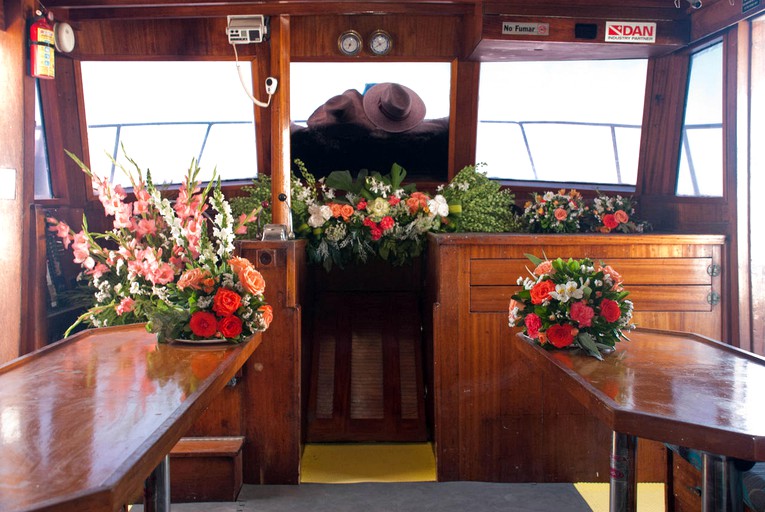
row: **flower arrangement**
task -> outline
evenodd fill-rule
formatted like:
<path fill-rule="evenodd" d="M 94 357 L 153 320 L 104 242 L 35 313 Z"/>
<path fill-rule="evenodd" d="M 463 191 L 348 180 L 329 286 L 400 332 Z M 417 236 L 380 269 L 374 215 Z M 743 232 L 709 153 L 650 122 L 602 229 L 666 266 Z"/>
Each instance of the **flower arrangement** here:
<path fill-rule="evenodd" d="M 528 277 L 519 276 L 518 283 L 523 289 L 512 296 L 509 307 L 509 327 L 522 327 L 522 333 L 546 348 L 578 347 L 593 357 L 602 360 L 601 350 L 611 350 L 620 339 L 628 340 L 625 332 L 634 329 L 632 322 L 633 303 L 626 299 L 629 292 L 623 289 L 621 276 L 611 266 L 595 265 L 590 259 L 572 260 L 543 260 L 531 255 L 527 255 L 535 267 Z"/>
<path fill-rule="evenodd" d="M 234 222 L 230 206 L 220 190 L 220 180 L 213 179 L 203 190 L 197 180 L 199 169 L 193 160 L 174 202 L 164 197 L 152 182 L 149 170 L 144 181 L 142 170 L 131 160 L 137 175 L 120 166 L 130 179 L 133 189 L 134 201 L 128 201 L 124 190 L 95 175 L 75 155 L 68 153 L 90 178 L 107 217 L 113 217 L 112 229 L 103 233 L 89 232 L 86 217 L 81 231 L 75 232 L 65 223 L 52 218 L 47 220 L 66 248 L 72 247 L 75 262 L 83 267 L 82 276 L 95 291 L 94 303 L 67 331 L 66 336 L 83 321 L 95 327 L 145 322 L 149 331 L 156 332 L 160 341 L 175 339 L 243 341 L 256 332 L 266 330 L 272 319 L 272 309 L 263 299 L 265 281 L 249 260 L 233 256 L 235 232 L 243 232 L 245 225 L 257 217 L 259 209 L 245 213 L 238 223 Z M 212 214 L 212 226 L 207 226 Z"/>
<path fill-rule="evenodd" d="M 309 261 L 322 264 L 329 271 L 333 265 L 343 267 L 351 263 L 362 263 L 375 256 L 396 265 L 402 265 L 421 254 L 425 246 L 425 235 L 429 232 L 452 231 L 471 231 L 493 232 L 518 230 L 518 222 L 512 206 L 513 195 L 473 166 L 466 167 L 447 185 L 439 188 L 434 195 L 417 191 L 414 184 L 403 184 L 407 171 L 394 163 L 389 174 L 363 171 L 354 179 L 348 171 L 336 171 L 318 181 L 309 173 L 301 161 L 296 160 L 296 165 L 302 176 L 302 181 L 292 172 L 291 189 L 291 207 L 296 236 L 309 239 L 308 252 Z M 259 205 L 266 206 L 271 193 L 269 177 L 262 177 L 247 189 L 250 197 L 232 198 L 233 211 L 242 214 Z M 245 236 L 256 239 L 260 234 L 252 224 Z"/>
<path fill-rule="evenodd" d="M 528 231 L 534 233 L 573 233 L 581 231 L 581 221 L 585 211 L 585 203 L 580 193 L 573 189 L 568 192 L 564 189 L 560 189 L 557 193 L 550 191 L 540 194 L 532 194 L 532 200 L 525 203 L 524 207 L 523 220 L 526 224 Z"/>
<path fill-rule="evenodd" d="M 609 196 L 598 192 L 587 212 L 585 223 L 589 226 L 590 230 L 603 233 L 608 233 L 616 231 L 626 233 L 643 232 L 650 229 L 650 225 L 646 222 L 636 220 L 636 202 L 631 198 L 619 195 Z"/>

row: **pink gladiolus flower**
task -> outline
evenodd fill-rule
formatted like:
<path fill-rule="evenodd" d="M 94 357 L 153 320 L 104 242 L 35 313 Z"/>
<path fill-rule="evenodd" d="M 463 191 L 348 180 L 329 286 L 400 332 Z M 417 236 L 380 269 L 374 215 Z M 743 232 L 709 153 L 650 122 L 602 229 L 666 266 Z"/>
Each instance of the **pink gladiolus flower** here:
<path fill-rule="evenodd" d="M 136 229 L 137 234 L 142 237 L 148 235 L 152 235 L 156 234 L 156 223 L 154 220 L 142 219 L 138 223 Z"/>
<path fill-rule="evenodd" d="M 130 204 L 121 204 L 119 208 L 115 214 L 115 219 L 113 223 L 114 228 L 118 229 L 125 228 L 131 228 L 132 224 L 132 209 Z"/>
<path fill-rule="evenodd" d="M 109 271 L 109 267 L 102 263 L 97 263 L 92 269 L 86 272 L 88 275 L 92 275 L 96 278 L 99 278 Z"/>
<path fill-rule="evenodd" d="M 53 218 L 47 218 L 46 220 L 53 225 L 49 229 L 50 231 L 55 232 L 57 237 L 61 239 L 65 249 L 67 249 L 72 241 L 72 238 L 70 234 L 70 227 L 64 222 L 60 222 Z"/>
<path fill-rule="evenodd" d="M 173 281 L 174 279 L 174 269 L 170 265 L 166 263 L 162 263 L 149 279 L 155 284 L 163 285 Z"/>
<path fill-rule="evenodd" d="M 115 307 L 117 314 L 120 316 L 133 310 L 135 305 L 135 301 L 130 297 L 126 297 Z"/>

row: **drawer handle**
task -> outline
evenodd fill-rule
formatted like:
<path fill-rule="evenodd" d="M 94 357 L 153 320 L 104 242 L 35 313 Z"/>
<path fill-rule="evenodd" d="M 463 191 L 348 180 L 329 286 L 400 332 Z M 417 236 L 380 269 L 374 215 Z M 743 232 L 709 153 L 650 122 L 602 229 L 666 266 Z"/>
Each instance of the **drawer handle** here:
<path fill-rule="evenodd" d="M 707 298 L 707 302 L 711 305 L 713 306 L 718 305 L 721 301 L 721 297 L 719 293 L 713 291 L 708 294 Z"/>
<path fill-rule="evenodd" d="M 721 266 L 717 264 L 710 264 L 707 268 L 707 272 L 709 276 L 714 277 L 718 277 L 721 273 Z"/>

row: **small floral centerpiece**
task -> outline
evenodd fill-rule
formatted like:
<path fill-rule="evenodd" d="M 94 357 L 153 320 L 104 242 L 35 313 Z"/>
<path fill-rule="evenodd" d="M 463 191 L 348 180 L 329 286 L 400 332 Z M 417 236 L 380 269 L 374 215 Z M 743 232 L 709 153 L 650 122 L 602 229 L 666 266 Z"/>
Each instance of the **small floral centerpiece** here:
<path fill-rule="evenodd" d="M 527 255 L 532 263 L 536 265 L 529 277 L 519 277 L 518 284 L 522 286 L 522 290 L 513 295 L 509 307 L 509 326 L 522 328 L 522 333 L 546 348 L 578 347 L 593 357 L 602 360 L 601 351 L 612 349 L 619 340 L 628 339 L 624 332 L 634 329 L 632 322 L 633 307 L 632 302 L 626 299 L 629 292 L 623 289 L 621 276 L 612 267 L 593 263 L 590 259 L 572 260 L 542 260 L 534 256 Z"/>
<path fill-rule="evenodd" d="M 525 203 L 524 207 L 523 220 L 526 224 L 528 231 L 534 233 L 575 233 L 581 231 L 581 221 L 585 211 L 585 203 L 580 193 L 573 189 L 568 192 L 563 188 L 556 193 L 551 191 L 540 194 L 532 194 L 532 200 Z"/>
<path fill-rule="evenodd" d="M 588 209 L 585 222 L 592 231 L 606 233 L 618 231 L 624 233 L 643 233 L 651 228 L 647 222 L 636 220 L 636 203 L 632 198 L 619 195 L 609 196 L 599 192 Z"/>
<path fill-rule="evenodd" d="M 137 174 L 120 167 L 130 178 L 134 200 L 128 201 L 126 192 L 90 171 L 76 156 L 69 154 L 91 179 L 107 217 L 113 217 L 112 229 L 102 233 L 91 232 L 84 217 L 82 230 L 75 232 L 65 223 L 50 217 L 48 221 L 66 248 L 72 247 L 75 262 L 83 267 L 82 276 L 94 290 L 94 303 L 65 334 L 84 321 L 95 327 L 147 322 L 147 329 L 157 333 L 160 342 L 176 339 L 196 340 L 243 341 L 256 332 L 266 330 L 272 319 L 272 309 L 264 300 L 265 283 L 262 276 L 248 260 L 233 256 L 235 231 L 242 231 L 243 224 L 257 217 L 257 210 L 248 213 L 236 224 L 220 189 L 220 180 L 214 179 L 202 190 L 197 179 L 199 168 L 193 160 L 174 203 L 164 196 L 151 180 L 148 170 L 144 181 L 142 170 L 131 160 Z M 212 213 L 212 227 L 207 225 Z"/>

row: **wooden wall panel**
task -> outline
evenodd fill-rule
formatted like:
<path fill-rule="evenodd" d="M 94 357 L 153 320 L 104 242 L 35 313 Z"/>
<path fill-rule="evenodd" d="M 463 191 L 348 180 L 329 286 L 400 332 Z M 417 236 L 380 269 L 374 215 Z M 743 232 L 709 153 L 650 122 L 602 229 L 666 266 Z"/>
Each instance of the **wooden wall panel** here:
<path fill-rule="evenodd" d="M 26 21 L 23 14 L 31 10 L 32 3 L 26 0 L 5 0 L 4 5 L 5 30 L 0 30 L 0 67 L 4 76 L 0 83 L 0 139 L 0 167 L 4 181 L 1 186 L 3 192 L 0 207 L 0 272 L 8 285 L 0 298 L 0 325 L 4 326 L 0 340 L 0 364 L 19 356 L 20 344 L 27 345 L 20 337 L 27 335 L 22 330 L 22 323 L 27 315 L 33 314 L 28 302 L 31 283 L 22 277 L 29 274 L 27 255 L 31 249 L 29 205 L 33 191 L 31 178 L 33 174 L 29 165 L 33 161 L 33 146 L 24 141 L 34 141 L 33 122 L 27 122 L 34 113 L 34 81 L 26 75 L 25 45 L 26 41 Z"/>
<path fill-rule="evenodd" d="M 368 49 L 369 36 L 377 29 L 385 30 L 393 36 L 393 45 L 390 53 L 381 60 L 451 60 L 460 54 L 461 35 L 460 18 L 456 16 L 382 15 L 356 15 L 352 16 L 293 16 L 292 60 L 336 60 L 341 61 L 376 60 Z M 357 57 L 343 57 L 338 50 L 337 41 L 340 34 L 349 29 L 355 30 L 362 35 L 365 47 Z"/>
<path fill-rule="evenodd" d="M 305 241 L 264 242 L 246 241 L 238 245 L 240 255 L 249 259 L 266 279 L 265 299 L 274 308 L 274 319 L 270 327 L 263 335 L 262 344 L 249 360 L 244 371 L 244 416 L 246 442 L 243 451 L 244 482 L 256 484 L 298 484 L 299 480 L 304 420 L 303 415 L 305 399 L 305 357 L 310 361 L 310 353 L 306 351 L 302 339 L 302 304 L 305 299 L 306 279 Z"/>
<path fill-rule="evenodd" d="M 71 56 L 83 60 L 94 60 L 114 58 L 130 58 L 146 60 L 179 60 L 197 58 L 220 58 L 233 60 L 234 54 L 225 32 L 227 18 L 223 16 L 214 18 L 180 19 L 160 18 L 156 19 L 81 21 L 74 24 L 77 37 L 77 44 Z M 239 45 L 237 49 L 241 58 L 253 55 L 259 45 Z"/>
<path fill-rule="evenodd" d="M 463 235 L 430 235 L 427 288 L 433 316 L 426 329 L 426 353 L 432 354 L 433 370 L 429 383 L 434 392 L 434 431 L 438 480 L 532 481 L 543 482 L 604 481 L 608 478 L 609 431 L 563 393 L 555 393 L 559 383 L 545 381 L 528 370 L 509 340 L 518 330 L 507 328 L 507 306 L 517 268 L 523 270 L 524 253 L 545 254 L 549 257 L 588 257 L 624 263 L 631 280 L 637 284 L 627 288 L 635 294 L 635 320 L 640 326 L 700 332 L 711 337 L 720 338 L 724 307 L 711 305 L 705 301 L 710 290 L 722 288 L 722 277 L 706 274 L 708 263 L 722 260 L 724 238 L 720 236 L 662 235 Z M 664 451 L 660 443 L 642 441 L 638 475 L 642 481 L 662 481 L 665 474 Z M 575 431 L 588 433 L 572 442 L 571 432 Z M 680 285 L 662 284 L 659 292 L 649 283 L 673 283 Z M 640 312 L 639 303 L 654 305 Z"/>

